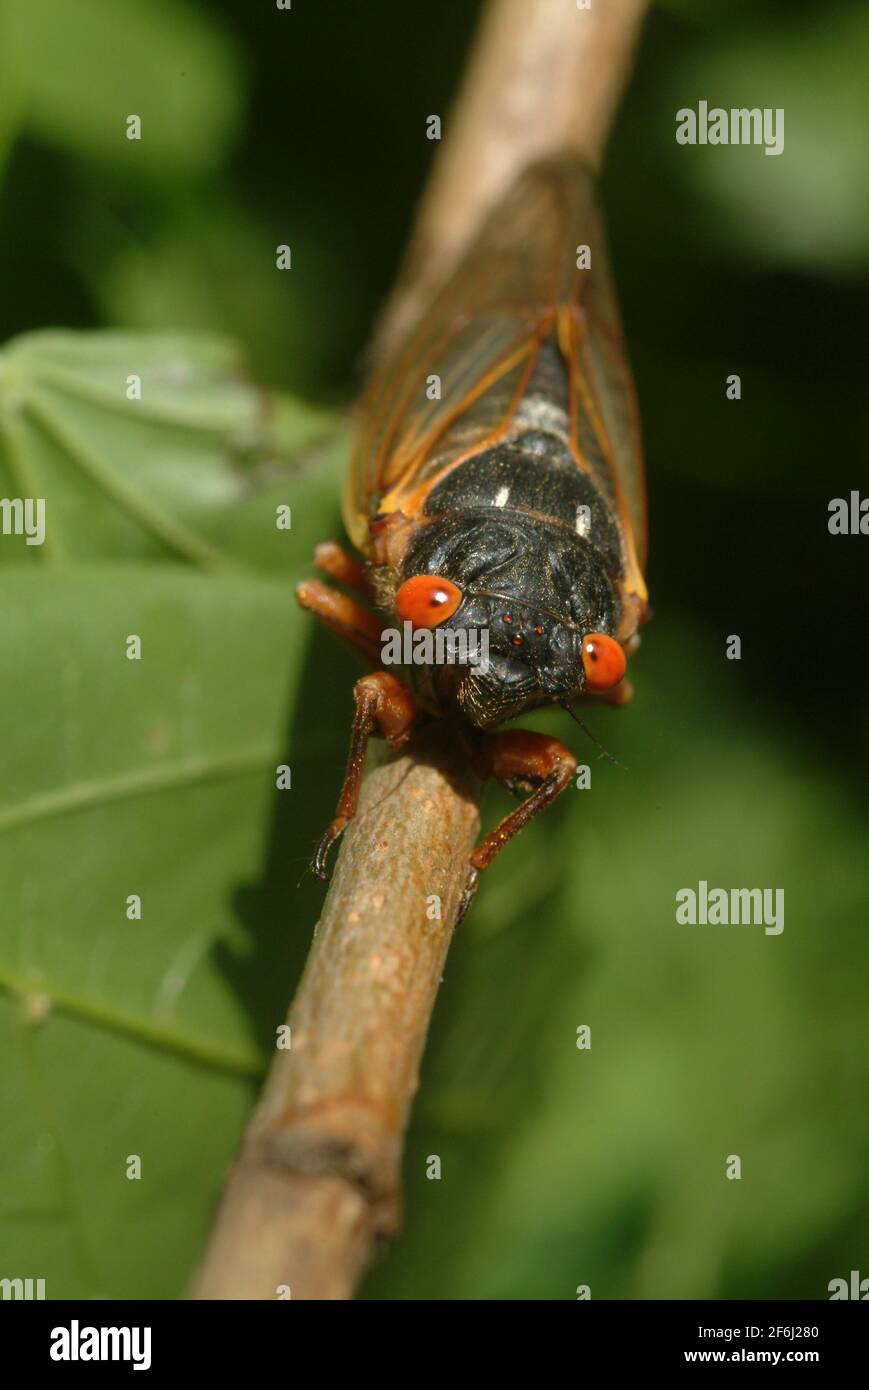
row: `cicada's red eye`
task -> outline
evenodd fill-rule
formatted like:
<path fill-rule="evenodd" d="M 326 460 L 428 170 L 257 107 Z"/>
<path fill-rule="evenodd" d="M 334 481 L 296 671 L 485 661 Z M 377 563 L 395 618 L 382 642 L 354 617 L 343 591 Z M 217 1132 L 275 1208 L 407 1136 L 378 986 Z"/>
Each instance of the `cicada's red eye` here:
<path fill-rule="evenodd" d="M 461 603 L 463 595 L 460 589 L 449 580 L 433 575 L 419 575 L 407 579 L 398 589 L 395 598 L 396 611 L 402 620 L 410 621 L 415 628 L 433 628 L 454 614 Z"/>
<path fill-rule="evenodd" d="M 582 639 L 582 661 L 585 673 L 587 688 L 592 691 L 605 691 L 617 685 L 624 676 L 626 667 L 626 657 L 621 645 L 613 638 L 605 634 L 589 634 Z"/>

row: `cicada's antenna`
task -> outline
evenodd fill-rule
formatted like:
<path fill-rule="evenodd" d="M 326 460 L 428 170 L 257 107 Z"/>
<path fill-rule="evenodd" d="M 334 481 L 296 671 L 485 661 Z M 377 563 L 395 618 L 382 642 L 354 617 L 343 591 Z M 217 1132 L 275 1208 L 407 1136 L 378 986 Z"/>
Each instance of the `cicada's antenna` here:
<path fill-rule="evenodd" d="M 565 701 L 559 700 L 555 702 L 569 714 L 569 715 L 600 750 L 600 756 L 611 762 L 622 770 L 627 771 L 626 766 L 613 756 L 600 742 L 592 732 L 575 713 L 571 706 Z"/>

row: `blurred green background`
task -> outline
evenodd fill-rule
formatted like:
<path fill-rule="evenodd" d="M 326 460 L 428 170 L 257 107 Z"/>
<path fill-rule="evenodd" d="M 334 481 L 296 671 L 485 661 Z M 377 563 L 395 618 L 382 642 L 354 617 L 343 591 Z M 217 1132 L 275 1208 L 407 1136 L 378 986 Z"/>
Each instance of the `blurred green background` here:
<path fill-rule="evenodd" d="M 117 330 L 110 335 L 25 337 L 0 350 L 0 494 L 48 498 L 47 545 L 1 538 L 4 788 L 0 801 L 2 1103 L 0 1277 L 45 1277 L 47 1297 L 176 1297 L 184 1288 L 306 950 L 321 898 L 304 865 L 340 785 L 354 663 L 295 610 L 291 594 L 317 539 L 334 534 L 347 435 L 339 410 L 355 393 L 369 323 L 390 285 L 433 154 L 424 119 L 450 109 L 476 7 L 299 0 L 285 13 L 272 4 L 0 0 L 0 343 L 40 329 Z M 597 1298 L 825 1298 L 830 1279 L 869 1272 L 866 1077 L 865 689 L 859 656 L 865 612 L 865 538 L 829 536 L 827 501 L 866 484 L 865 327 L 869 310 L 869 191 L 867 181 L 869 11 L 859 1 L 663 0 L 651 13 L 602 179 L 613 257 L 644 419 L 649 471 L 652 606 L 628 711 L 595 713 L 592 729 L 628 770 L 603 762 L 564 717 L 547 719 L 593 765 L 591 790 L 571 793 L 499 860 L 451 951 L 406 1151 L 406 1232 L 366 1281 L 372 1298 L 572 1298 L 581 1283 Z M 699 102 L 785 108 L 785 151 L 677 146 L 674 112 Z M 785 929 L 675 925 L 675 892 L 698 883 L 785 889 Z M 133 421 L 123 398 L 128 373 L 142 375 L 143 407 Z M 274 791 L 274 766 L 292 763 L 292 793 Z M 274 507 L 293 506 L 292 532 L 275 531 Z M 292 245 L 292 272 L 274 270 L 277 244 Z M 127 634 L 142 635 L 143 661 L 125 660 Z M 142 116 L 142 142 L 123 138 L 128 114 Z M 725 400 L 725 377 L 741 374 L 742 401 Z M 724 659 L 729 634 L 742 637 L 742 661 Z M 741 1155 L 742 1181 L 724 1178 L 729 1154 Z M 126 1179 L 128 1154 L 142 1156 L 142 1181 Z M 578 1025 L 592 1027 L 591 1050 L 576 1049 Z M 142 896 L 142 921 L 125 916 L 132 893 Z M 426 1179 L 431 1154 L 442 1157 L 442 1180 Z M 493 791 L 487 821 L 507 804 Z"/>

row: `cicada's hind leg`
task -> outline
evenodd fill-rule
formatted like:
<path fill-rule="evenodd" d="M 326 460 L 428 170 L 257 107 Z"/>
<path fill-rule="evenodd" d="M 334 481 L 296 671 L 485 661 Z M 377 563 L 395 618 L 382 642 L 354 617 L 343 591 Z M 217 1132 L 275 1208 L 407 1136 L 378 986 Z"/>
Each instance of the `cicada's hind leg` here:
<path fill-rule="evenodd" d="M 312 871 L 321 879 L 326 878 L 326 862 L 329 850 L 356 812 L 360 791 L 368 742 L 373 733 L 378 732 L 386 738 L 392 748 L 399 749 L 407 742 L 417 716 L 416 704 L 409 690 L 397 676 L 383 670 L 363 676 L 353 688 L 356 707 L 346 772 L 334 819 L 319 841 L 312 863 Z"/>
<path fill-rule="evenodd" d="M 371 669 L 379 668 L 382 633 L 382 624 L 377 616 L 355 599 L 316 580 L 300 583 L 296 589 L 296 597 L 301 606 L 312 613 L 359 654 Z M 336 541 L 327 541 L 316 545 L 314 553 L 314 564 L 330 577 L 367 600 L 371 597 L 366 569 Z"/>
<path fill-rule="evenodd" d="M 576 770 L 577 760 L 571 751 L 557 739 L 531 731 L 512 730 L 486 737 L 477 756 L 477 768 L 481 776 L 500 781 L 513 793 L 526 791 L 530 793 L 518 808 L 502 820 L 471 854 L 471 869 L 461 906 L 458 921 L 464 916 L 476 891 L 479 872 L 487 868 L 509 840 L 542 811 L 547 808 L 570 783 Z"/>
<path fill-rule="evenodd" d="M 335 541 L 325 541 L 316 546 L 314 552 L 314 564 L 331 578 L 343 584 L 363 597 L 371 597 L 366 570 L 351 554 Z"/>
<path fill-rule="evenodd" d="M 369 667 L 376 668 L 380 666 L 382 624 L 380 619 L 356 600 L 315 579 L 299 583 L 296 589 L 296 598 L 301 606 L 315 615 L 331 630 L 355 650 Z"/>

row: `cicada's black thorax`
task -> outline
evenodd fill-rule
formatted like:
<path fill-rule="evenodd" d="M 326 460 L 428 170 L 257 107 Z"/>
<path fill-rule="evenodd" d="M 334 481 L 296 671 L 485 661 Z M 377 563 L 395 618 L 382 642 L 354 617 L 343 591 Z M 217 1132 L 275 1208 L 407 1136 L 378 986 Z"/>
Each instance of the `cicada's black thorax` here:
<path fill-rule="evenodd" d="M 581 642 L 584 633 L 615 633 L 621 618 L 617 584 L 623 565 L 620 533 L 608 502 L 570 454 L 565 438 L 566 418 L 548 391 L 527 394 L 510 437 L 460 464 L 432 489 L 423 512 L 427 519 L 410 542 L 402 567 L 402 578 L 421 573 L 446 577 L 463 592 L 462 604 L 449 621 L 450 628 L 488 631 L 489 671 L 464 668 L 455 689 L 460 706 L 472 723 L 481 727 L 496 725 L 539 703 L 579 697 L 584 685 Z"/>

